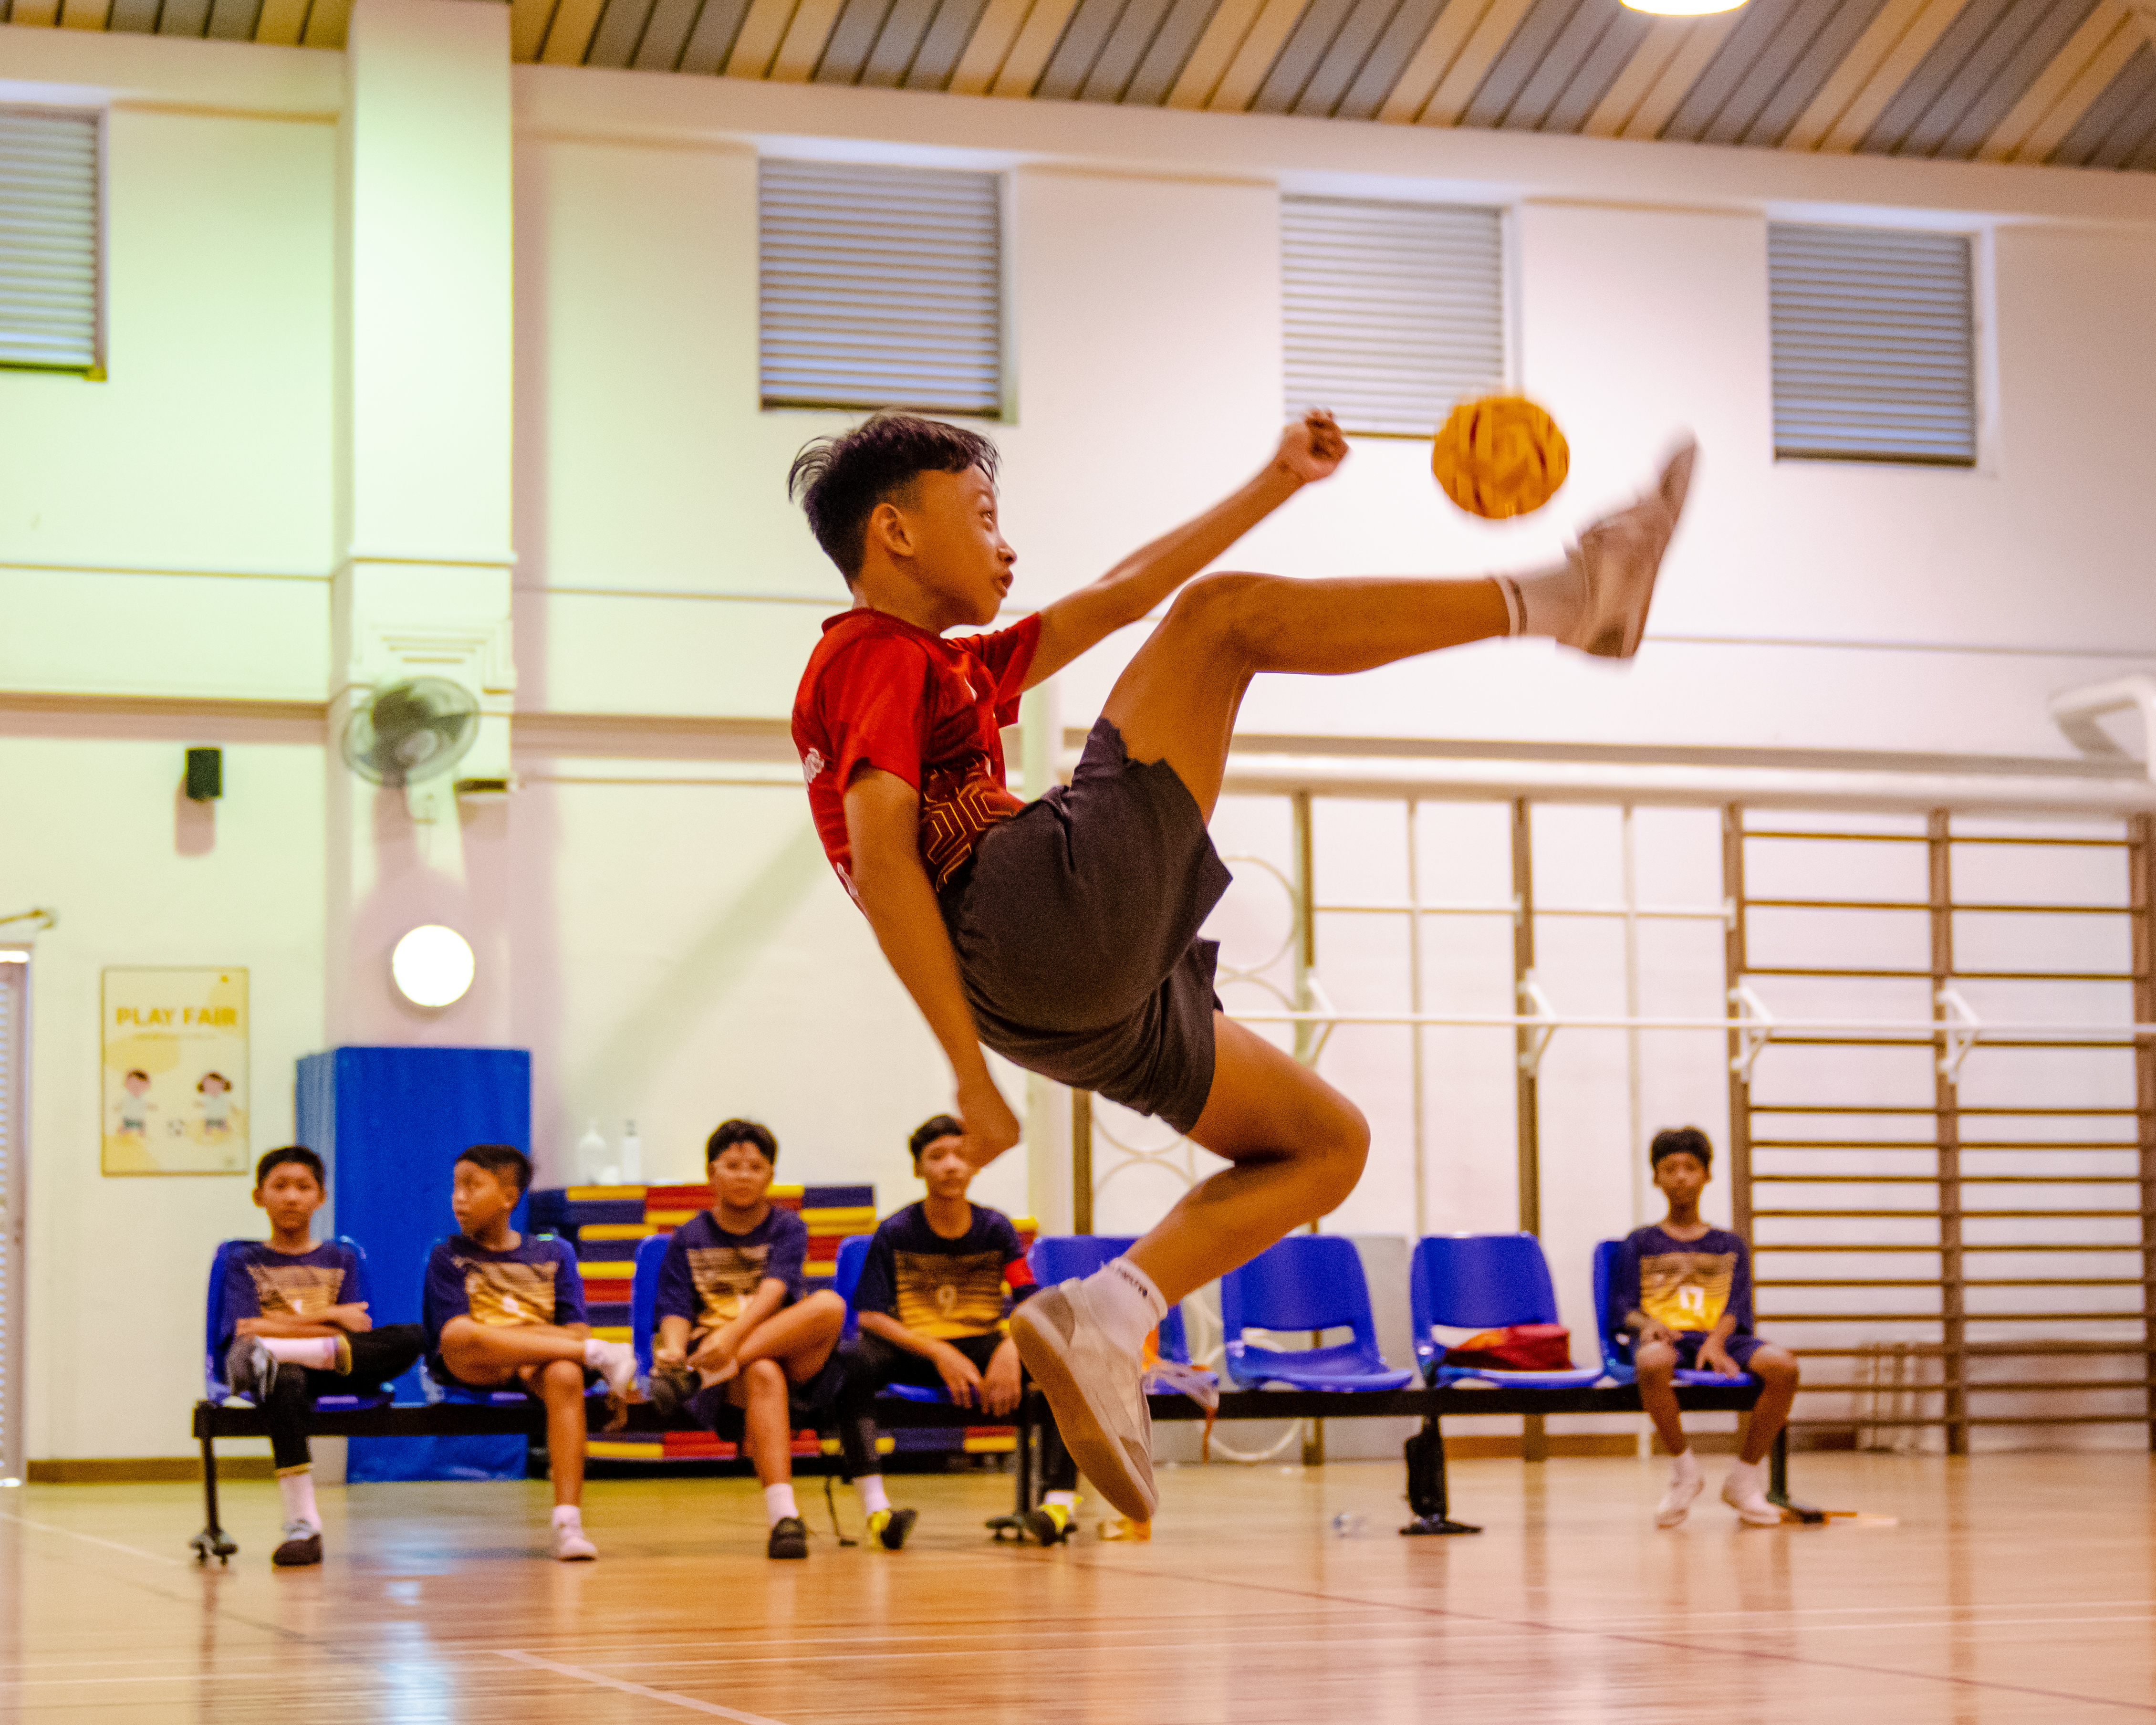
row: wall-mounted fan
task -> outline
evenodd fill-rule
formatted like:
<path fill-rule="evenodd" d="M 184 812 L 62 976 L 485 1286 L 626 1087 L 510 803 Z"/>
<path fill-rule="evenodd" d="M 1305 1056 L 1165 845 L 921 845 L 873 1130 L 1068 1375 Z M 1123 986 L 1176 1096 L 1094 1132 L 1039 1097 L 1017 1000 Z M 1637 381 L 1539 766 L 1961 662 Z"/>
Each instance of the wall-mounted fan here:
<path fill-rule="evenodd" d="M 354 773 L 374 784 L 406 788 L 448 775 L 472 747 L 480 732 L 477 697 L 460 685 L 444 678 L 424 676 L 386 682 L 355 704 L 341 735 L 341 757 Z"/>

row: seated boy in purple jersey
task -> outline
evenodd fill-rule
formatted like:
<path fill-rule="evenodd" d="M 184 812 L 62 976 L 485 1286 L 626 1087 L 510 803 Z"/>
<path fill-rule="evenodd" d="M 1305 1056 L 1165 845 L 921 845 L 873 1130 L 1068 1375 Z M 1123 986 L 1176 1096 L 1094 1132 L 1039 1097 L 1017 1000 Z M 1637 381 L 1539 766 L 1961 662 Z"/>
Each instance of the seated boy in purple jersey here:
<path fill-rule="evenodd" d="M 889 1549 L 901 1547 L 917 1513 L 911 1508 L 891 1512 L 876 1456 L 873 1399 L 894 1383 L 943 1389 L 955 1404 L 1001 1416 L 1016 1408 L 1024 1386 L 1019 1351 L 1009 1332 L 1009 1315 L 1040 1291 L 1011 1221 L 998 1210 L 972 1204 L 966 1194 L 978 1170 L 965 1155 L 964 1127 L 950 1115 L 937 1115 L 915 1129 L 907 1147 L 927 1189 L 925 1199 L 882 1220 L 874 1236 L 853 1298 L 861 1335 L 848 1359 L 840 1423 L 841 1445 L 875 1537 Z M 1066 1538 L 1077 1502 L 1077 1470 L 1050 1415 L 1043 1438 L 1044 1503 L 1024 1517 L 1024 1530 L 1040 1544 L 1056 1544 Z"/>
<path fill-rule="evenodd" d="M 282 1508 L 284 1538 L 271 1557 L 276 1567 L 306 1567 L 321 1562 L 321 1524 L 314 1495 L 306 1424 L 318 1395 L 370 1394 L 412 1367 L 424 1349 L 424 1331 L 417 1324 L 372 1327 L 367 1304 L 351 1298 L 358 1284 L 359 1260 L 346 1245 L 314 1241 L 310 1224 L 326 1198 L 322 1163 L 312 1150 L 295 1144 L 271 1150 L 259 1160 L 253 1202 L 270 1217 L 270 1239 L 240 1246 L 227 1255 L 223 1307 L 230 1331 L 219 1341 L 226 1356 L 226 1381 L 235 1392 L 250 1396 L 267 1416 Z"/>
<path fill-rule="evenodd" d="M 792 1486 L 792 1438 L 796 1429 L 819 1425 L 830 1410 L 841 1373 L 834 1353 L 844 1324 L 845 1302 L 833 1291 L 807 1293 L 803 1276 L 808 1235 L 800 1214 L 768 1202 L 778 1147 L 774 1134 L 759 1122 L 736 1118 L 721 1123 L 706 1142 L 713 1204 L 674 1232 L 660 1271 L 650 1394 L 663 1416 L 684 1409 L 696 1424 L 747 1448 L 763 1490 L 769 1527 L 767 1554 L 772 1558 L 805 1558 L 808 1532 L 798 1512 Z"/>
<path fill-rule="evenodd" d="M 451 1205 L 461 1233 L 436 1245 L 426 1270 L 422 1314 L 438 1378 L 476 1390 L 518 1386 L 546 1405 L 548 1450 L 556 1503 L 552 1518 L 552 1554 L 561 1561 L 589 1560 L 598 1553 L 582 1529 L 580 1508 L 587 1432 L 584 1402 L 588 1370 L 603 1377 L 617 1410 L 631 1397 L 636 1373 L 635 1352 L 627 1344 L 591 1337 L 574 1250 L 553 1235 L 523 1235 L 511 1227 L 511 1217 L 532 1178 L 530 1160 L 513 1146 L 485 1144 L 469 1147 L 454 1163 Z"/>
<path fill-rule="evenodd" d="M 1660 1131 L 1650 1147 L 1655 1183 L 1668 1200 L 1665 1221 L 1635 1230 L 1625 1240 L 1614 1271 L 1613 1299 L 1635 1337 L 1633 1352 L 1641 1400 L 1672 1457 L 1671 1481 L 1656 1512 L 1659 1527 L 1681 1525 L 1703 1486 L 1700 1468 L 1683 1430 L 1673 1377 L 1679 1368 L 1756 1376 L 1764 1386 L 1747 1425 L 1739 1457 L 1723 1483 L 1722 1497 L 1748 1525 L 1777 1526 L 1782 1512 L 1766 1498 L 1766 1457 L 1788 1417 L 1798 1385 L 1799 1367 L 1794 1354 L 1753 1334 L 1752 1281 L 1748 1245 L 1740 1235 L 1710 1226 L 1699 1216 L 1700 1197 L 1711 1177 L 1712 1145 L 1699 1128 L 1686 1127 Z"/>
<path fill-rule="evenodd" d="M 1490 637 L 1538 635 L 1592 655 L 1627 660 L 1639 649 L 1657 572 L 1687 494 L 1695 450 L 1685 442 L 1645 498 L 1584 529 L 1575 549 L 1541 569 L 1471 580 L 1205 572 L 1238 539 L 1347 458 L 1348 442 L 1329 414 L 1314 411 L 1287 428 L 1257 473 L 1210 508 L 1009 627 L 986 634 L 1012 591 L 1016 554 L 999 530 L 996 450 L 976 432 L 894 413 L 805 448 L 789 476 L 819 542 L 844 577 L 853 608 L 827 622 L 797 691 L 792 728 L 821 844 L 949 1060 L 967 1160 L 981 1168 L 1019 1141 L 1019 1123 L 991 1076 L 984 1047 L 1045 1076 L 1153 1115 L 1226 1161 L 1130 1250 L 1086 1279 L 1043 1291 L 1013 1316 L 1012 1335 L 1085 1474 L 1126 1517 L 1147 1521 L 1156 1504 L 1142 1345 L 1169 1306 L 1342 1203 L 1358 1182 L 1369 1142 L 1360 1110 L 1307 1065 L 1221 1010 L 1213 988 L 1218 946 L 1198 934 L 1231 878 L 1208 836 L 1240 705 L 1258 673 L 1344 675 Z M 1006 785 L 999 728 L 1015 721 L 1021 694 L 1164 603 L 1168 608 L 1118 675 L 1070 780 L 1022 803 Z M 1175 458 L 1149 424 L 1103 459 L 1130 465 Z"/>

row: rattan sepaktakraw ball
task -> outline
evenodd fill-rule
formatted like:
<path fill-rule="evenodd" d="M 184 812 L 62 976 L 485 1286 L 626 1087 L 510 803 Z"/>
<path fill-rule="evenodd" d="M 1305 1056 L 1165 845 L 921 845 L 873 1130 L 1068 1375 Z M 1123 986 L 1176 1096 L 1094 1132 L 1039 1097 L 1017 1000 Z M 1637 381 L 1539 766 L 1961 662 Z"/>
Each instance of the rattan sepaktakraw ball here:
<path fill-rule="evenodd" d="M 1569 449 L 1563 433 L 1547 411 L 1522 396 L 1491 396 L 1462 403 L 1455 407 L 1437 434 L 1432 457 L 1433 473 L 1440 488 L 1461 510 L 1486 519 L 1504 519 L 1529 513 L 1542 506 L 1562 486 L 1568 472 Z"/>

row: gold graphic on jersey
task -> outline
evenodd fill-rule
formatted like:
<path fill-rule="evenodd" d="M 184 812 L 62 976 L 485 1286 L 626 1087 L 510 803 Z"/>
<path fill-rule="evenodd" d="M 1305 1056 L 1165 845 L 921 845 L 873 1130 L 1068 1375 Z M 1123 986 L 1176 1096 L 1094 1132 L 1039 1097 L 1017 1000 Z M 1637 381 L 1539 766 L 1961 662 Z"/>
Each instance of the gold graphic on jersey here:
<path fill-rule="evenodd" d="M 1024 803 L 992 774 L 986 754 L 975 751 L 952 765 L 931 771 L 923 778 L 918 819 L 921 854 L 935 885 L 939 890 L 967 860 L 981 833 L 1022 809 Z"/>
<path fill-rule="evenodd" d="M 475 1322 L 485 1327 L 553 1324 L 556 1307 L 555 1282 L 559 1262 L 552 1259 L 540 1263 L 458 1260 L 463 1272 L 470 1315 Z"/>
<path fill-rule="evenodd" d="M 260 1313 L 309 1319 L 338 1303 L 345 1271 L 341 1266 L 249 1263 L 246 1267 L 253 1281 Z"/>
<path fill-rule="evenodd" d="M 896 1319 L 917 1335 L 944 1340 L 987 1334 L 1002 1328 L 1004 1312 L 1003 1259 L 997 1250 L 967 1255 L 895 1252 Z"/>
<path fill-rule="evenodd" d="M 1710 1332 L 1720 1320 L 1728 1304 L 1738 1260 L 1734 1253 L 1669 1253 L 1642 1257 L 1640 1263 L 1640 1310 L 1649 1317 L 1676 1332 Z"/>
<path fill-rule="evenodd" d="M 698 1332 L 713 1331 L 737 1317 L 763 1279 L 771 1247 L 767 1243 L 752 1245 L 690 1248 L 686 1251 L 690 1276 L 699 1297 L 700 1315 L 696 1327 Z"/>

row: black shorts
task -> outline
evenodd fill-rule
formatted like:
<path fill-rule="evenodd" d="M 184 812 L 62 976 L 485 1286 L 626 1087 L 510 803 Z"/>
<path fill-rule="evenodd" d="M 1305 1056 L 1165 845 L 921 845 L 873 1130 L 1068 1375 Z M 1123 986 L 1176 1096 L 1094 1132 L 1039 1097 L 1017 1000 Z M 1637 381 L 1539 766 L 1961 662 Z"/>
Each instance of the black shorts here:
<path fill-rule="evenodd" d="M 814 1378 L 804 1383 L 789 1384 L 789 1430 L 821 1429 L 834 1420 L 839 1394 L 846 1369 L 836 1348 Z M 726 1441 L 739 1444 L 744 1440 L 746 1409 L 730 1399 L 734 1380 L 697 1390 L 685 1405 L 692 1422 Z"/>
<path fill-rule="evenodd" d="M 1073 778 L 982 834 L 969 863 L 940 896 L 981 1042 L 1026 1069 L 1160 1118 L 1188 1132 L 1202 1113 L 1214 1078 L 1216 942 L 1197 939 L 1198 932 L 1230 881 L 1194 798 L 1167 762 L 1132 763 L 1117 729 L 1104 718 L 1096 723 Z"/>
<path fill-rule="evenodd" d="M 1676 1336 L 1678 1369 L 1701 1370 L 1709 1369 L 1700 1364 L 1698 1356 L 1707 1337 L 1707 1332 L 1679 1332 Z M 1750 1333 L 1737 1333 L 1725 1339 L 1724 1348 L 1734 1363 L 1748 1371 L 1751 1358 L 1761 1348 L 1767 1345 L 1763 1338 Z"/>

